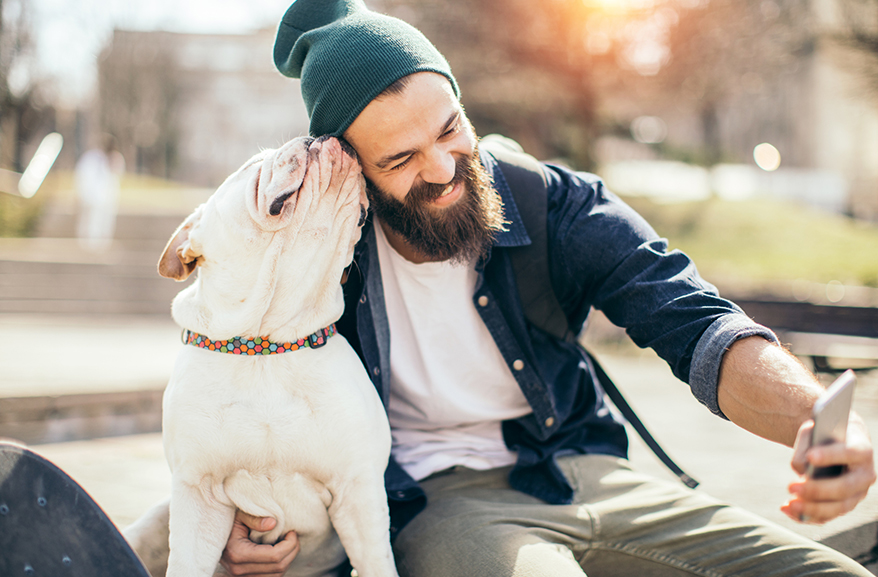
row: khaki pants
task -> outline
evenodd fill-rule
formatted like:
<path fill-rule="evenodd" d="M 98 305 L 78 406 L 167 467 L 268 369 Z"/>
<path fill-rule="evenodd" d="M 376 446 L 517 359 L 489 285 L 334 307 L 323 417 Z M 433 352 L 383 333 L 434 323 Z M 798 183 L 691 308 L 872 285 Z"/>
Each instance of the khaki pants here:
<path fill-rule="evenodd" d="M 575 490 L 574 505 L 550 505 L 508 487 L 508 468 L 479 472 L 461 468 L 437 474 L 421 482 L 428 496 L 428 507 L 399 533 L 394 549 L 401 577 L 500 577 L 610 577 L 735 576 L 872 575 L 867 570 L 844 555 L 736 507 L 729 506 L 681 484 L 658 480 L 632 470 L 626 460 L 603 455 L 581 455 L 559 458 L 559 464 Z"/>

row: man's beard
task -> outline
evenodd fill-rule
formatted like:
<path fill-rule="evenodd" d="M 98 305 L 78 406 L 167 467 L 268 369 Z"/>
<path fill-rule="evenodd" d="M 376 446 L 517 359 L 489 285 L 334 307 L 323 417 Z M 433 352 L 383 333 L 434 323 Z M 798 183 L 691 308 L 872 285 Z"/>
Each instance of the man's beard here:
<path fill-rule="evenodd" d="M 371 206 L 378 218 L 403 237 L 413 249 L 432 260 L 441 261 L 448 260 L 457 263 L 470 263 L 487 254 L 497 232 L 504 230 L 503 202 L 491 183 L 491 178 L 482 165 L 476 149 L 472 157 L 465 157 L 457 160 L 455 174 L 451 187 L 462 181 L 463 187 L 460 198 L 450 206 L 438 208 L 430 204 L 448 189 L 449 184 L 421 183 L 412 187 L 402 203 L 368 180 L 367 187 Z"/>

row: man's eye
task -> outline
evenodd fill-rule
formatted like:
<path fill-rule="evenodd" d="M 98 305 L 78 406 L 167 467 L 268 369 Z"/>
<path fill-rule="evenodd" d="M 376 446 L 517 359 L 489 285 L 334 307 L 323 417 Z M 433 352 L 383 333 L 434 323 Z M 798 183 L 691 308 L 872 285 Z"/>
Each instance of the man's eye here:
<path fill-rule="evenodd" d="M 405 160 L 394 166 L 390 169 L 395 171 L 403 169 L 404 167 L 408 165 L 411 160 L 411 157 L 407 157 Z"/>
<path fill-rule="evenodd" d="M 447 130 L 442 136 L 445 137 L 449 136 L 457 132 L 458 132 L 460 124 L 459 123 L 455 123 L 452 127 Z"/>

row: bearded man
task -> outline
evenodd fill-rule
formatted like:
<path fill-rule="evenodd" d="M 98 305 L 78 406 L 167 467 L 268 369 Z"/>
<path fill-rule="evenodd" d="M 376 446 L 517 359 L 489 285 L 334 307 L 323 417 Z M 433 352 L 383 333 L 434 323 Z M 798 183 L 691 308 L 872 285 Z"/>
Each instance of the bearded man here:
<path fill-rule="evenodd" d="M 609 410 L 591 362 L 574 343 L 554 338 L 526 320 L 508 253 L 532 242 L 496 158 L 480 147 L 460 101 L 459 88 L 446 61 L 419 31 L 399 20 L 370 11 L 360 0 L 298 0 L 288 10 L 278 30 L 274 56 L 281 73 L 300 79 L 312 135 L 342 136 L 356 149 L 368 184 L 372 210 L 345 286 L 346 309 L 339 327 L 360 355 L 387 408 L 393 435 L 392 456 L 385 475 L 397 567 L 403 576 L 657 576 L 870 575 L 861 566 L 841 554 L 699 492 L 636 472 L 627 461 L 625 428 Z M 674 250 L 594 176 L 543 163 L 539 169 L 546 182 L 550 280 L 571 328 L 580 329 L 592 307 L 600 309 L 642 346 L 652 346 L 709 410 L 758 435 L 796 448 L 793 465 L 802 474 L 806 465 L 845 464 L 848 472 L 835 480 L 802 479 L 791 486 L 791 500 L 781 508 L 793 518 L 824 522 L 853 509 L 875 480 L 872 447 L 863 421 L 853 414 L 846 443 L 806 450 L 810 410 L 822 389 L 813 376 L 779 346 L 775 334 L 754 322 L 700 277 L 690 259 Z M 247 527 L 267 530 L 275 521 L 239 515 L 222 562 L 233 575 L 280 574 L 295 556 L 298 544 L 294 532 L 274 546 L 248 542 Z"/>

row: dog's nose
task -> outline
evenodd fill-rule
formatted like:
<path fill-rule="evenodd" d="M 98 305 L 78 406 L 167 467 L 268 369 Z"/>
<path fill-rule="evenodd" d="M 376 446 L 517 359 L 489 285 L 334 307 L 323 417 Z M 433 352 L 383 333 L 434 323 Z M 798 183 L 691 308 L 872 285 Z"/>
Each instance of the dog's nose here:
<path fill-rule="evenodd" d="M 367 211 L 365 207 L 361 203 L 360 208 L 360 216 L 357 227 L 362 227 L 364 224 L 366 220 L 367 215 Z"/>
<path fill-rule="evenodd" d="M 355 150 L 347 141 L 342 138 L 337 138 L 329 135 L 325 135 L 312 140 L 308 143 L 309 147 L 313 144 L 320 144 L 331 139 L 335 139 L 339 144 L 341 149 L 346 155 L 355 160 L 359 160 Z"/>
<path fill-rule="evenodd" d="M 345 139 L 339 138 L 338 140 L 341 147 L 342 151 L 355 160 L 359 159 L 355 150 Z"/>

